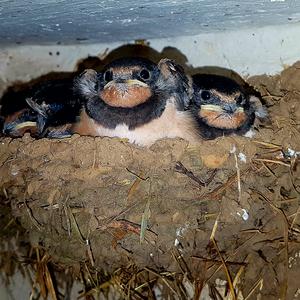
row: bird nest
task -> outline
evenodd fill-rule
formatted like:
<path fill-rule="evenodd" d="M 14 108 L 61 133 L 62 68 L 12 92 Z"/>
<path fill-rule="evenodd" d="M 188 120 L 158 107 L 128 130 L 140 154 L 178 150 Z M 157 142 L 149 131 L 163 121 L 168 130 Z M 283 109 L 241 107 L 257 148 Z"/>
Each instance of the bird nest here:
<path fill-rule="evenodd" d="M 300 146 L 300 72 L 298 63 L 282 72 L 280 76 L 257 76 L 247 80 L 261 93 L 269 108 L 271 123 L 260 129 L 253 138 L 237 137 L 224 137 L 194 145 L 179 139 L 160 140 L 149 148 L 141 148 L 119 139 L 83 137 L 77 135 L 63 140 L 34 139 L 27 135 L 19 139 L 1 138 L 0 151 L 0 170 L 2 217 L 1 228 L 2 244 L 1 267 L 10 276 L 16 266 L 29 278 L 42 297 L 49 295 L 54 299 L 70 292 L 70 283 L 76 280 L 84 284 L 80 296 L 88 298 L 100 294 L 112 299 L 122 298 L 135 299 L 160 299 L 168 296 L 172 299 L 197 299 L 209 296 L 214 299 L 248 299 L 260 294 L 263 299 L 293 298 L 299 292 L 297 279 L 300 275 L 299 234 L 300 169 L 298 165 Z"/>

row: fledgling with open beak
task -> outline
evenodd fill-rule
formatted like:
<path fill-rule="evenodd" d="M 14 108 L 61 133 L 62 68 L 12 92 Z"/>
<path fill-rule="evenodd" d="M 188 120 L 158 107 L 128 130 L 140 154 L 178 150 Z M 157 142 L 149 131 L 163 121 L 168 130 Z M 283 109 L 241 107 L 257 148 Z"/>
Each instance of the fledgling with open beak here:
<path fill-rule="evenodd" d="M 60 138 L 70 136 L 72 132 L 70 130 L 72 124 L 76 122 L 79 115 L 81 106 L 80 97 L 73 92 L 73 80 L 66 79 L 68 80 L 57 80 L 45 82 L 33 87 L 26 93 L 22 94 L 21 100 L 25 102 L 24 108 L 13 112 L 6 115 L 4 119 L 3 130 L 2 130 L 5 135 L 13 137 L 22 137 L 27 131 L 32 136 L 38 138 L 44 137 L 55 138 Z M 14 95 L 17 99 L 20 96 Z"/>
<path fill-rule="evenodd" d="M 198 123 L 201 136 L 206 139 L 213 139 L 219 136 L 229 135 L 234 134 L 247 136 L 254 124 L 256 118 L 264 120 L 267 115 L 266 110 L 259 99 L 255 96 L 250 94 L 239 84 L 234 80 L 230 78 L 222 76 L 209 74 L 198 74 L 193 76 L 194 92 L 194 96 L 190 108 Z"/>
<path fill-rule="evenodd" d="M 171 60 L 163 59 L 157 64 L 143 58 L 125 58 L 114 61 L 105 67 L 104 71 L 99 74 L 92 70 L 87 70 L 75 80 L 75 85 L 85 100 L 85 108 L 82 112 L 80 122 L 74 127 L 74 131 L 82 135 L 117 137 L 126 139 L 130 142 L 143 146 L 149 146 L 159 139 L 180 137 L 192 141 L 198 141 L 198 135 L 196 123 L 190 112 L 186 110 L 192 96 L 192 87 L 191 82 L 181 67 Z"/>

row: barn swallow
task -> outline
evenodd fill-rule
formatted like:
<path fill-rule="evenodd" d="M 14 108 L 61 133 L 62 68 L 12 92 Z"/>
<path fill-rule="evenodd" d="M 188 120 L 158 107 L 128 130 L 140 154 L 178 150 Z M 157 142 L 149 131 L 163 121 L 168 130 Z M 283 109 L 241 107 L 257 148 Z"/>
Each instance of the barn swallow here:
<path fill-rule="evenodd" d="M 263 119 L 266 117 L 266 111 L 258 98 L 246 91 L 244 87 L 231 78 L 217 75 L 205 74 L 198 74 L 193 76 L 194 90 L 194 96 L 190 108 L 198 123 L 201 136 L 206 139 L 213 139 L 219 136 L 235 134 L 240 135 L 245 135 L 252 127 L 256 118 Z"/>
<path fill-rule="evenodd" d="M 75 80 L 75 85 L 85 100 L 85 108 L 82 112 L 80 121 L 73 130 L 81 135 L 102 136 L 125 138 L 130 142 L 143 146 L 149 146 L 159 139 L 180 137 L 192 141 L 198 140 L 198 136 L 196 123 L 191 114 L 187 109 L 192 95 L 192 85 L 182 68 L 173 61 L 164 58 L 157 64 L 143 58 L 125 58 L 116 60 L 106 66 L 101 74 L 91 70 L 87 70 Z"/>
<path fill-rule="evenodd" d="M 23 136 L 26 132 L 29 132 L 31 136 L 35 137 L 39 135 L 38 122 L 38 117 L 37 113 L 29 108 L 25 108 L 23 109 L 18 111 L 14 113 L 9 115 L 5 118 L 4 118 L 2 131 L 4 135 L 10 136 L 13 137 L 19 137 Z"/>
<path fill-rule="evenodd" d="M 72 124 L 76 122 L 79 115 L 81 106 L 80 97 L 73 92 L 73 80 L 66 79 L 68 80 L 61 80 L 49 81 L 38 85 L 30 89 L 28 93 L 23 93 L 25 99 L 21 98 L 25 103 L 24 108 L 11 113 L 5 116 L 3 127 L 3 133 L 8 136 L 17 137 L 23 136 L 25 132 L 29 132 L 32 136 L 37 138 L 46 137 L 60 138 L 70 136 L 71 132 L 66 129 L 66 124 Z M 31 97 L 25 97 L 25 95 L 29 96 Z"/>

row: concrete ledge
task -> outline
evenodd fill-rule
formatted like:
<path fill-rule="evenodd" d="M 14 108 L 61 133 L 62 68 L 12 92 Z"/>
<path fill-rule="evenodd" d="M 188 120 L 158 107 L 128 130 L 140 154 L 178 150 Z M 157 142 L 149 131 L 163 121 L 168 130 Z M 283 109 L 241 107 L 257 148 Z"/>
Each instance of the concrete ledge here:
<path fill-rule="evenodd" d="M 187 57 L 187 63 L 194 67 L 205 66 L 218 66 L 232 69 L 240 74 L 244 77 L 261 74 L 274 74 L 279 72 L 285 67 L 295 62 L 300 59 L 300 44 L 298 41 L 300 34 L 300 24 L 291 24 L 287 25 L 262 27 L 202 34 L 191 36 L 184 36 L 160 39 L 154 39 L 148 41 L 151 47 L 160 52 L 166 47 L 169 46 L 177 48 L 181 53 Z M 36 46 L 24 45 L 4 47 L 0 54 L 0 94 L 8 86 L 17 81 L 27 82 L 31 79 L 53 71 L 74 71 L 78 60 L 91 56 L 96 56 L 101 57 L 106 53 L 120 46 L 125 43 L 110 43 L 112 44 L 68 45 L 50 45 Z"/>

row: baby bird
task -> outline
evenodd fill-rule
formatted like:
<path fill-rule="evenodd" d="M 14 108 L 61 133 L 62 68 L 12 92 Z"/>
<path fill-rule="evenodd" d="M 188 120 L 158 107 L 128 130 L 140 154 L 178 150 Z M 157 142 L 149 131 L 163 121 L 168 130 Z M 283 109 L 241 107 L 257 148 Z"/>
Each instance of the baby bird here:
<path fill-rule="evenodd" d="M 79 92 L 85 99 L 85 107 L 81 114 L 81 120 L 72 130 L 82 135 L 117 137 L 126 138 L 130 142 L 142 146 L 149 146 L 159 139 L 180 137 L 194 142 L 198 139 L 197 126 L 190 112 L 186 110 L 189 105 L 192 94 L 192 85 L 182 68 L 173 61 L 164 58 L 157 64 L 143 58 L 125 58 L 116 60 L 106 66 L 103 72 L 99 73 L 92 70 L 87 70 L 75 80 L 75 85 Z"/>
<path fill-rule="evenodd" d="M 67 130 L 68 124 L 72 124 L 76 122 L 81 108 L 80 97 L 73 92 L 73 79 L 48 81 L 37 85 L 27 91 L 12 95 L 11 98 L 17 100 L 24 101 L 23 108 L 16 111 L 11 112 L 4 117 L 3 131 L 4 134 L 12 137 L 20 137 L 24 135 L 24 133 L 29 132 L 31 136 L 39 138 L 44 137 L 60 138 L 70 136 L 71 132 Z"/>
<path fill-rule="evenodd" d="M 219 136 L 235 134 L 240 135 L 246 135 L 250 130 L 253 125 L 256 118 L 263 119 L 267 116 L 266 111 L 259 99 L 255 96 L 250 94 L 240 85 L 233 79 L 217 75 L 201 74 L 193 75 L 194 91 L 194 96 L 190 108 L 198 123 L 201 136 L 205 139 L 213 139 Z"/>
<path fill-rule="evenodd" d="M 2 133 L 5 135 L 13 137 L 21 137 L 27 132 L 29 132 L 31 136 L 35 137 L 39 135 L 38 122 L 38 114 L 34 111 L 29 108 L 24 108 L 5 117 L 6 118 L 3 117 Z"/>

